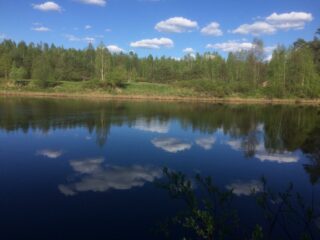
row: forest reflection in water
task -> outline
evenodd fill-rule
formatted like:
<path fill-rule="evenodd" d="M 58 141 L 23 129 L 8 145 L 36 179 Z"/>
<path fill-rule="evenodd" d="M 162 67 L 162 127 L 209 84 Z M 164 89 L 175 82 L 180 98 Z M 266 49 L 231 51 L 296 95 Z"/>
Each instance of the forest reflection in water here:
<path fill-rule="evenodd" d="M 12 204 L 8 204 L 8 210 L 15 207 L 15 196 L 23 193 L 28 187 L 39 188 L 39 195 L 52 195 L 54 199 L 62 197 L 59 206 L 66 205 L 84 198 L 93 205 L 102 200 L 107 204 L 115 206 L 113 209 L 99 210 L 92 207 L 90 211 L 101 214 L 99 221 L 108 214 L 114 219 L 119 208 L 127 209 L 127 224 L 136 225 L 136 230 L 132 230 L 133 236 L 147 239 L 151 236 L 143 232 L 142 227 L 162 219 L 166 214 L 175 215 L 175 209 L 162 190 L 150 186 L 164 178 L 163 167 L 183 172 L 189 177 L 198 173 L 202 176 L 211 176 L 221 190 L 232 191 L 233 196 L 237 198 L 236 206 L 242 209 L 239 214 L 243 216 L 252 206 L 251 198 L 253 189 L 256 193 L 264 193 L 264 185 L 259 178 L 265 175 L 274 191 L 284 191 L 288 183 L 293 181 L 297 189 L 309 202 L 311 188 L 315 195 L 319 194 L 320 166 L 320 109 L 313 106 L 259 105 L 244 105 L 144 102 L 108 101 L 91 101 L 68 99 L 31 99 L 13 97 L 0 99 L 0 139 L 4 147 L 0 152 L 0 166 L 6 174 L 0 176 L 1 182 L 9 182 L 14 177 L 17 165 L 21 176 L 26 182 L 23 189 L 17 184 L 10 189 L 3 185 L 3 194 L 12 200 Z M 40 183 L 31 181 L 28 171 L 33 173 L 32 177 L 40 175 L 51 187 L 43 188 Z M 76 221 L 75 211 L 80 212 L 85 211 L 75 204 L 74 209 L 69 212 L 65 208 L 63 214 Z M 140 209 L 141 219 L 133 223 L 131 218 L 136 214 L 133 209 Z M 246 223 L 250 225 L 258 220 L 252 211 Z M 127 198 L 130 203 L 127 208 L 120 204 Z M 139 195 L 143 200 L 143 204 L 134 202 Z M 89 227 L 95 230 L 95 219 Z M 58 207 L 52 199 L 51 208 Z M 127 238 L 126 233 L 119 233 L 122 238 Z M 78 238 L 85 238 L 83 231 Z M 96 231 L 97 236 L 101 236 L 102 232 Z M 6 195 L 6 191 L 16 193 Z M 148 216 L 153 212 L 154 217 Z M 111 218 L 103 221 L 110 222 Z M 17 212 L 15 217 L 21 216 Z M 184 206 L 179 204 L 177 208 Z"/>

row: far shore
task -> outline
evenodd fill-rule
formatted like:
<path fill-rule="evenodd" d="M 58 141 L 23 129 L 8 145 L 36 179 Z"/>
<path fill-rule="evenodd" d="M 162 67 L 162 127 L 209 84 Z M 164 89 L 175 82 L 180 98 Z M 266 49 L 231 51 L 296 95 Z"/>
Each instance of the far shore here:
<path fill-rule="evenodd" d="M 42 92 L 38 91 L 34 92 L 30 91 L 8 91 L 0 90 L 0 97 L 4 97 L 8 96 L 17 97 L 44 98 L 79 98 L 91 100 L 127 100 L 142 101 L 149 100 L 156 101 L 179 102 L 193 102 L 216 103 L 245 104 L 291 104 L 302 105 L 320 105 L 320 99 L 303 99 L 299 98 L 287 99 L 279 99 L 275 98 L 271 99 L 263 98 L 253 98 L 229 97 L 223 98 L 195 96 L 169 96 L 147 95 L 132 95 L 114 94 L 98 92 L 83 92 L 79 93 L 59 92 Z"/>

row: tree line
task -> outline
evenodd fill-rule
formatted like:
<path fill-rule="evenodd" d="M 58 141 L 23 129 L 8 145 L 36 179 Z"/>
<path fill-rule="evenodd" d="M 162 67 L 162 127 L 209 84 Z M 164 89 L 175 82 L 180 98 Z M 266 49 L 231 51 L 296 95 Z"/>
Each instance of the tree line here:
<path fill-rule="evenodd" d="M 168 57 L 155 57 L 151 55 L 140 58 L 134 52 L 124 53 L 111 53 L 102 42 L 96 48 L 90 43 L 86 49 L 68 49 L 45 43 L 36 44 L 32 43 L 27 44 L 23 41 L 17 43 L 11 40 L 3 40 L 0 44 L 0 77 L 6 81 L 12 81 L 18 85 L 29 84 L 30 80 L 39 87 L 44 88 L 54 87 L 63 81 L 83 81 L 88 82 L 88 88 L 107 88 L 124 87 L 127 83 L 136 82 L 166 83 L 171 85 L 192 88 L 199 92 L 216 96 L 223 96 L 235 94 L 250 95 L 250 96 L 259 95 L 270 97 L 307 97 L 311 98 L 320 97 L 320 28 L 310 42 L 299 38 L 292 46 L 287 47 L 279 45 L 273 51 L 271 60 L 266 60 L 263 41 L 255 38 L 251 49 L 237 52 L 230 52 L 225 59 L 216 52 L 207 52 L 203 54 L 187 54 L 181 60 Z"/>

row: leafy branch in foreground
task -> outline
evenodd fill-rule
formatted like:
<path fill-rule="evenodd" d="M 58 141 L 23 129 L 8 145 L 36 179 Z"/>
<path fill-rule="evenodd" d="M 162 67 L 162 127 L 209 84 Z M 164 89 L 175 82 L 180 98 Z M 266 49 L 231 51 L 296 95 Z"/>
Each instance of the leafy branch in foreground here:
<path fill-rule="evenodd" d="M 171 171 L 167 168 L 163 168 L 163 172 L 166 180 L 156 184 L 167 191 L 173 199 L 179 200 L 184 202 L 186 207 L 184 211 L 180 212 L 174 217 L 168 220 L 161 230 L 166 233 L 167 238 L 172 235 L 181 237 L 185 239 L 251 239 L 255 240 L 262 239 L 272 239 L 276 238 L 287 239 L 317 239 L 320 233 L 318 227 L 320 216 L 320 206 L 315 206 L 315 195 L 313 189 L 311 203 L 309 206 L 299 193 L 294 193 L 292 183 L 284 192 L 274 193 L 268 187 L 266 179 L 262 176 L 261 181 L 263 187 L 260 192 L 252 188 L 251 196 L 255 198 L 258 205 L 263 213 L 261 217 L 263 223 L 257 224 L 249 229 L 245 226 L 241 227 L 241 221 L 238 217 L 237 211 L 233 206 L 234 197 L 233 190 L 222 190 L 214 184 L 210 177 L 203 178 L 198 173 L 192 181 L 186 177 L 183 173 Z"/>

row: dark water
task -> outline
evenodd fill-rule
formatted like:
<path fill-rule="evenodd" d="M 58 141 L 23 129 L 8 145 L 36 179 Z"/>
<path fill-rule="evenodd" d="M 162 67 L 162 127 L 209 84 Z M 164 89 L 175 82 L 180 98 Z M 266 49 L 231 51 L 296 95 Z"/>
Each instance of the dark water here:
<path fill-rule="evenodd" d="M 189 177 L 199 173 L 203 176 L 211 176 L 221 189 L 234 189 L 234 204 L 238 211 L 241 222 L 248 230 L 258 223 L 263 225 L 263 219 L 252 195 L 251 188 L 259 192 L 262 187 L 259 179 L 264 175 L 273 191 L 282 191 L 292 182 L 295 192 L 299 192 L 308 203 L 314 199 L 319 204 L 320 150 L 320 109 L 315 107 L 287 106 L 264 106 L 222 105 L 176 103 L 126 102 L 100 102 L 75 100 L 0 98 L 0 239 L 162 239 L 162 235 L 153 233 L 159 224 L 167 218 L 172 217 L 185 208 L 182 202 L 173 200 L 165 190 L 156 186 L 155 182 L 163 178 L 162 168 L 166 165 L 170 170 L 181 171 Z M 320 225 L 316 220 L 315 225 Z"/>

